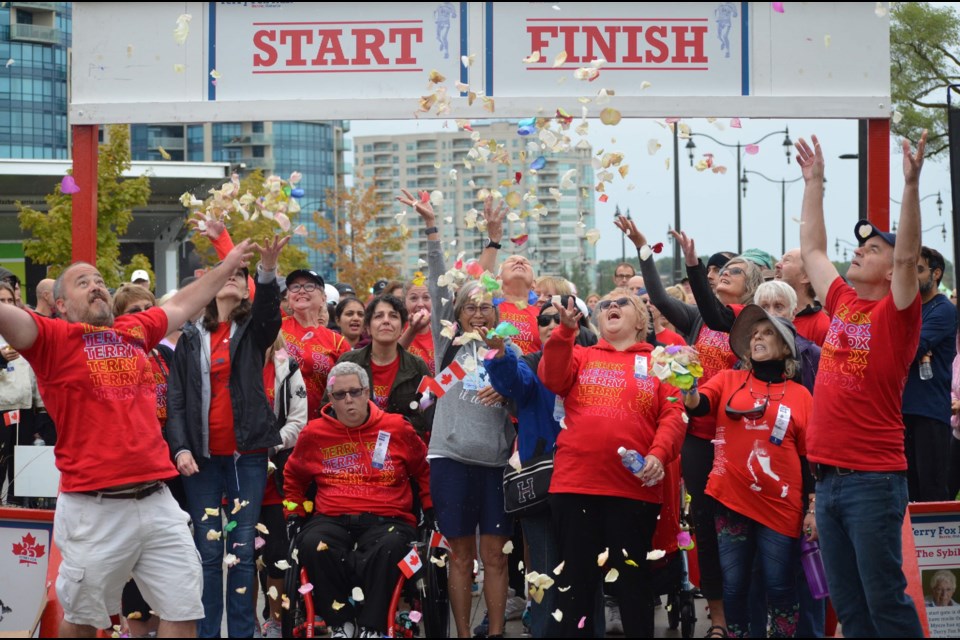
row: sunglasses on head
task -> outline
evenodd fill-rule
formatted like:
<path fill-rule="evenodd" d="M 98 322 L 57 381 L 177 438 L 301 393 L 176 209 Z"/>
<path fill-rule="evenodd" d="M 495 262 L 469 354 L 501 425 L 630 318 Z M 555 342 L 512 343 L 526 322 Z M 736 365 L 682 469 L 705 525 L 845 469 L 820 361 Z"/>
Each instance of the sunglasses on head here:
<path fill-rule="evenodd" d="M 630 299 L 626 297 L 622 297 L 614 300 L 604 300 L 598 303 L 597 307 L 603 312 L 608 310 L 611 306 L 615 304 L 618 308 L 622 308 L 630 304 Z"/>
<path fill-rule="evenodd" d="M 539 327 L 546 327 L 552 324 L 560 324 L 560 318 L 559 314 L 553 314 L 542 314 L 538 316 L 537 320 Z"/>
<path fill-rule="evenodd" d="M 738 267 L 731 267 L 722 269 L 719 274 L 721 277 L 725 275 L 738 276 L 745 275 L 746 271 L 742 268 Z"/>
<path fill-rule="evenodd" d="M 330 395 L 333 399 L 340 401 L 344 399 L 348 395 L 352 398 L 359 398 L 366 389 L 367 388 L 355 388 L 341 391 L 331 392 Z"/>

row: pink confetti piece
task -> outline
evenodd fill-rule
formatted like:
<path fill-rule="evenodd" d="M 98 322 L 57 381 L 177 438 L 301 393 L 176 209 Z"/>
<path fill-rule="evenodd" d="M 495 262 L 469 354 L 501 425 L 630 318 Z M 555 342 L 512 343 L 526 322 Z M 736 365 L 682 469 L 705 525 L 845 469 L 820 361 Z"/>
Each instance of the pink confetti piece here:
<path fill-rule="evenodd" d="M 773 10 L 774 11 L 782 14 L 784 13 L 784 9 L 783 2 L 771 2 L 771 6 Z"/>
<path fill-rule="evenodd" d="M 494 359 L 497 355 L 499 351 L 492 349 L 490 349 L 484 354 L 483 359 L 487 361 Z"/>
<path fill-rule="evenodd" d="M 740 118 L 731 118 L 729 125 L 732 128 L 736 128 L 738 129 L 742 127 Z"/>
<path fill-rule="evenodd" d="M 260 549 L 265 545 L 265 541 L 262 537 L 258 536 L 255 539 L 254 546 L 255 544 L 255 550 L 259 550 Z"/>
<path fill-rule="evenodd" d="M 585 624 L 586 618 L 586 616 L 582 616 L 577 625 L 578 629 L 583 629 Z"/>
<path fill-rule="evenodd" d="M 75 194 L 80 192 L 80 189 L 72 175 L 66 175 L 62 178 L 61 185 L 61 192 L 64 194 Z"/>
<path fill-rule="evenodd" d="M 313 590 L 313 584 L 308 582 L 299 587 L 298 590 L 300 594 L 305 595 Z"/>
<path fill-rule="evenodd" d="M 759 145 L 755 144 L 747 144 L 744 148 L 745 153 L 749 155 L 754 155 L 758 153 L 760 149 L 759 150 Z"/>
<path fill-rule="evenodd" d="M 419 623 L 422 619 L 422 613 L 415 610 L 411 610 L 408 615 L 410 621 L 415 624 Z"/>

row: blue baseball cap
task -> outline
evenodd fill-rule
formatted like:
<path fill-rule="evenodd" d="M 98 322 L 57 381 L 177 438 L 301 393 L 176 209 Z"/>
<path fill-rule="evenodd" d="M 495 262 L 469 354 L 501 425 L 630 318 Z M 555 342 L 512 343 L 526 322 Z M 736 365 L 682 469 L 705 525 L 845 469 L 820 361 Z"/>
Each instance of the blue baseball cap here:
<path fill-rule="evenodd" d="M 896 238 L 896 234 L 879 230 L 873 224 L 867 220 L 861 219 L 855 224 L 855 235 L 860 246 L 864 245 L 866 241 L 873 237 L 879 237 L 891 246 L 895 246 Z"/>

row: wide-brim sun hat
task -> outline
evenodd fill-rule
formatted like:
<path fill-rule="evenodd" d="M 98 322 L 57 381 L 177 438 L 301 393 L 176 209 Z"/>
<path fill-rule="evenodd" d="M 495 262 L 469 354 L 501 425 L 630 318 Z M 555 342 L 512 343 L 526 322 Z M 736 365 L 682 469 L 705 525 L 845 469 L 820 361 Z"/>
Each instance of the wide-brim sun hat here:
<path fill-rule="evenodd" d="M 731 350 L 739 357 L 745 360 L 750 358 L 751 339 L 753 334 L 753 328 L 758 321 L 769 320 L 790 349 L 792 358 L 797 360 L 798 356 L 796 341 L 796 329 L 792 322 L 784 318 L 773 316 L 757 305 L 750 304 L 744 307 L 731 328 L 729 341 Z"/>

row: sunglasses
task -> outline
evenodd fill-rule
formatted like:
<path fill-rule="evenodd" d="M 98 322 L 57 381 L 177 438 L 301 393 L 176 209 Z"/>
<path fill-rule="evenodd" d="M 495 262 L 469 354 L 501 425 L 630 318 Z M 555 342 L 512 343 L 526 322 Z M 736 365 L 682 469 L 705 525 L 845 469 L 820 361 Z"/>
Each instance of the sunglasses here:
<path fill-rule="evenodd" d="M 333 399 L 340 401 L 344 400 L 348 394 L 352 398 L 358 398 L 368 389 L 364 388 L 355 388 L 342 391 L 331 392 L 330 395 Z"/>
<path fill-rule="evenodd" d="M 622 297 L 615 300 L 604 300 L 598 303 L 597 307 L 599 308 L 601 312 L 606 311 L 615 303 L 618 308 L 622 308 L 630 304 L 630 299 L 626 297 Z"/>
<path fill-rule="evenodd" d="M 126 310 L 125 314 L 131 314 L 143 312 L 152 308 L 152 305 L 146 305 L 144 306 L 136 306 L 130 307 Z"/>
<path fill-rule="evenodd" d="M 538 325 L 541 327 L 546 327 L 552 324 L 560 324 L 560 318 L 559 314 L 540 314 L 537 319 Z"/>
<path fill-rule="evenodd" d="M 760 420 L 765 414 L 769 406 L 771 399 L 769 392 L 769 383 L 767 384 L 768 392 L 762 396 L 757 396 L 751 390 L 751 396 L 755 399 L 763 398 L 763 404 L 744 410 L 736 410 L 731 407 L 732 400 L 740 391 L 744 389 L 749 379 L 748 377 L 730 397 L 725 408 L 725 415 L 731 420 L 736 421 L 741 419 L 751 421 Z M 783 394 L 778 394 L 773 400 L 778 401 L 783 398 Z"/>
<path fill-rule="evenodd" d="M 732 267 L 721 270 L 719 274 L 721 278 L 726 275 L 736 276 L 740 276 L 745 275 L 746 271 L 742 268 L 738 267 Z"/>
<path fill-rule="evenodd" d="M 315 291 L 320 287 L 315 283 L 308 283 L 302 284 L 298 283 L 287 286 L 287 291 L 293 293 L 297 293 L 303 291 L 310 293 Z"/>

